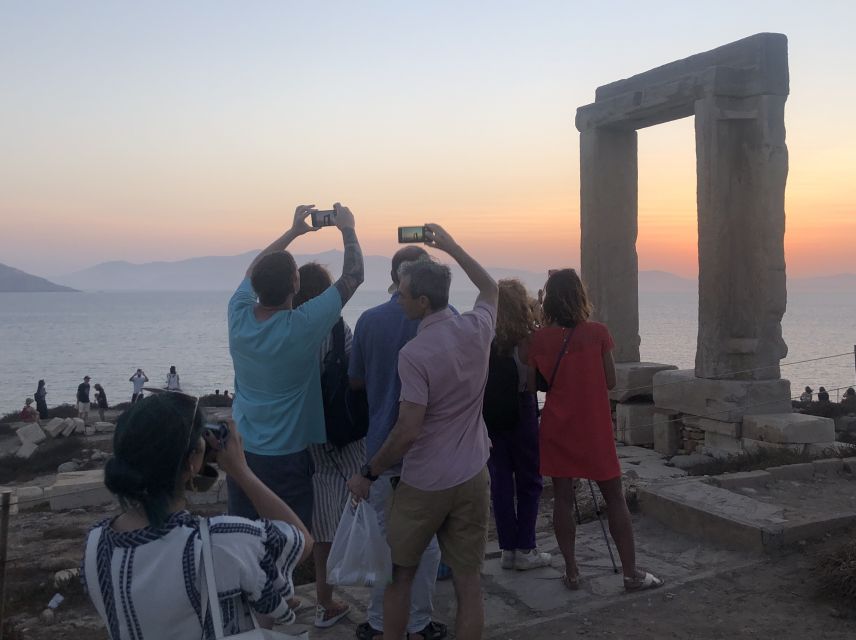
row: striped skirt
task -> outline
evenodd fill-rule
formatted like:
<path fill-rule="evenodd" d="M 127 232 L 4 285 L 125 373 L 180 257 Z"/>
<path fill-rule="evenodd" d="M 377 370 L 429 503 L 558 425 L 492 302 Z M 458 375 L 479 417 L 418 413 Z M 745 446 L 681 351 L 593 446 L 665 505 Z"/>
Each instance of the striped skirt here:
<path fill-rule="evenodd" d="M 366 461 L 365 438 L 351 443 L 340 449 L 328 444 L 312 444 L 309 449 L 314 465 L 313 486 L 314 498 L 311 528 L 312 535 L 317 542 L 332 542 L 349 494 L 346 482 L 353 475 L 357 473 Z"/>

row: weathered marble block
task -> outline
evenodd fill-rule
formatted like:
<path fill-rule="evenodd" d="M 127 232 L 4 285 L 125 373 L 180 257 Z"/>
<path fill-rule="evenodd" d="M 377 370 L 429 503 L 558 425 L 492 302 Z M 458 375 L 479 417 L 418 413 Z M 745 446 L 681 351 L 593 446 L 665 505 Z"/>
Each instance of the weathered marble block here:
<path fill-rule="evenodd" d="M 609 392 L 609 399 L 618 402 L 625 402 L 635 397 L 644 396 L 651 396 L 653 392 L 653 378 L 656 373 L 666 370 L 677 370 L 676 366 L 672 365 L 648 362 L 624 362 L 616 364 L 616 387 Z"/>
<path fill-rule="evenodd" d="M 697 378 L 693 370 L 675 370 L 673 371 L 662 371 L 654 375 L 654 403 L 658 409 L 664 409 L 725 422 L 741 422 L 745 415 L 784 413 L 791 410 L 790 391 L 790 382 L 786 380 L 743 381 Z"/>
<path fill-rule="evenodd" d="M 780 413 L 745 416 L 743 423 L 743 435 L 747 438 L 760 441 L 782 444 L 802 443 L 801 444 L 835 442 L 835 431 L 833 419 L 794 413 Z"/>
<path fill-rule="evenodd" d="M 619 403 L 616 407 L 616 439 L 628 445 L 654 445 L 654 404 L 650 402 L 642 403 Z"/>

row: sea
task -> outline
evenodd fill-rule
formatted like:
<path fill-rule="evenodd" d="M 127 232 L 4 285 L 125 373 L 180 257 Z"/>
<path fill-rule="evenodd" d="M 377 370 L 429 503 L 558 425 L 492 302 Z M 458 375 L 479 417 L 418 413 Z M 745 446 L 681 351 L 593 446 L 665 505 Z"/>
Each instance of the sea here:
<path fill-rule="evenodd" d="M 111 404 L 130 400 L 131 390 L 130 376 L 140 367 L 146 372 L 153 386 L 164 386 L 169 366 L 176 366 L 184 390 L 195 395 L 233 389 L 233 372 L 227 341 L 226 308 L 231 292 L 205 292 L 0 293 L 0 415 L 22 408 L 25 398 L 34 394 L 39 378 L 46 379 L 49 406 L 74 402 L 76 389 L 85 374 L 104 387 Z M 827 387 L 833 400 L 848 386 L 856 385 L 856 366 L 853 353 L 856 340 L 856 296 L 819 292 L 790 294 L 782 330 L 790 351 L 783 363 L 782 376 L 791 380 L 792 395 L 797 396 L 805 385 Z M 640 293 L 640 332 L 642 361 L 669 363 L 685 369 L 694 367 L 697 329 L 697 296 L 685 293 Z M 343 316 L 352 328 L 362 312 L 389 299 L 385 291 L 360 290 L 344 309 Z M 476 295 L 470 292 L 452 292 L 451 301 L 460 311 L 471 309 Z"/>

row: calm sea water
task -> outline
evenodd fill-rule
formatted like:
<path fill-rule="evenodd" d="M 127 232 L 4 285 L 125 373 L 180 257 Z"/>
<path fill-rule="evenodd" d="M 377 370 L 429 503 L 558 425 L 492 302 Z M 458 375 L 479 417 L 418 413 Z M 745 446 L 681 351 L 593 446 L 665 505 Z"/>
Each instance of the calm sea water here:
<path fill-rule="evenodd" d="M 153 384 L 163 386 L 170 364 L 177 367 L 184 389 L 191 393 L 212 393 L 214 389 L 233 389 L 233 373 L 228 350 L 225 314 L 230 292 L 133 292 L 124 293 L 0 293 L 0 413 L 20 409 L 26 396 L 33 395 L 38 378 L 46 379 L 49 405 L 74 402 L 76 388 L 85 374 L 103 385 L 112 404 L 130 399 L 130 377 L 138 366 L 145 370 Z M 856 299 L 852 296 L 816 293 L 791 294 L 783 323 L 785 339 L 789 346 L 788 362 L 848 352 L 849 356 L 783 367 L 783 377 L 790 378 L 795 396 L 805 384 L 833 388 L 855 384 L 853 349 L 856 339 Z M 676 364 L 682 369 L 694 366 L 697 324 L 697 299 L 691 294 L 642 294 L 639 301 L 643 360 Z M 363 311 L 389 298 L 383 291 L 360 291 L 345 309 L 343 316 L 352 327 Z M 460 311 L 471 308 L 475 295 L 453 293 L 452 302 Z"/>

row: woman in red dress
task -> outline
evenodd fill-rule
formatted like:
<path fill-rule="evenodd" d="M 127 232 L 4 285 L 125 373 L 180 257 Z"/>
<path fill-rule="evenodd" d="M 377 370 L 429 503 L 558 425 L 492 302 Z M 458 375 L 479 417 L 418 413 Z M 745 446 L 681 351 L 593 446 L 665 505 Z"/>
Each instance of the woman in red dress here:
<path fill-rule="evenodd" d="M 626 590 L 638 590 L 661 586 L 664 582 L 655 576 L 636 567 L 632 524 L 622 489 L 621 470 L 615 447 L 608 391 L 615 386 L 615 369 L 611 351 L 614 345 L 606 326 L 588 320 L 592 310 L 583 285 L 573 268 L 552 272 L 546 284 L 543 310 L 545 326 L 534 335 L 529 351 L 530 373 L 530 388 L 535 388 L 536 369 L 550 385 L 540 423 L 540 448 L 541 474 L 552 478 L 554 490 L 553 529 L 567 566 L 563 581 L 568 589 L 578 589 L 579 573 L 575 558 L 575 525 L 573 517 L 573 502 L 575 498 L 575 478 L 586 478 L 597 482 L 607 504 L 609 527 L 621 560 Z"/>

